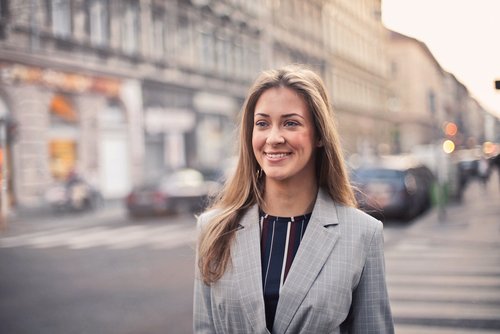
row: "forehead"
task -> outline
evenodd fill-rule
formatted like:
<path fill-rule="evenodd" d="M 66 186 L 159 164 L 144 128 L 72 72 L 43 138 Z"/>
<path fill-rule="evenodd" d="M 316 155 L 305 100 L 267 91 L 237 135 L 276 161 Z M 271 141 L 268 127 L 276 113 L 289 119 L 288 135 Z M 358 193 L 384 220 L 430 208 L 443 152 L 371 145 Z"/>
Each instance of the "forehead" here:
<path fill-rule="evenodd" d="M 306 103 L 303 97 L 291 88 L 283 87 L 278 87 L 274 88 L 269 88 L 263 92 L 257 101 L 255 108 L 254 113 L 263 113 L 268 114 L 286 112 L 292 112 L 303 114 L 309 114 Z"/>

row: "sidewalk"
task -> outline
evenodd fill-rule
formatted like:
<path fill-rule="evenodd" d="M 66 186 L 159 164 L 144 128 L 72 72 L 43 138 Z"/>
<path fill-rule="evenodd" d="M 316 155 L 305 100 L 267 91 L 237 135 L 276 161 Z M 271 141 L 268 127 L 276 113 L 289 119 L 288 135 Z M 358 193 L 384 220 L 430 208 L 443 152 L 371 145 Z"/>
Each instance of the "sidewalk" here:
<path fill-rule="evenodd" d="M 413 334 L 422 333 L 439 334 L 464 333 L 485 334 L 500 333 L 500 290 L 500 269 L 498 265 L 500 260 L 500 187 L 497 173 L 494 173 L 485 188 L 479 180 L 472 180 L 466 189 L 461 203 L 450 203 L 446 208 L 446 214 L 441 220 L 435 207 L 414 222 L 391 242 L 385 253 L 388 290 L 397 333 L 402 334 Z"/>
<path fill-rule="evenodd" d="M 436 238 L 445 237 L 448 239 L 461 240 L 465 242 L 471 242 L 492 243 L 500 246 L 500 189 L 499 176 L 496 170 L 491 176 L 485 187 L 479 180 L 471 180 L 466 189 L 461 203 L 450 203 L 446 206 L 444 218 L 440 219 L 438 212 L 438 208 L 434 207 L 408 229 L 408 234 L 419 234 L 424 232 L 428 235 L 429 229 L 436 233 L 432 236 Z"/>
<path fill-rule="evenodd" d="M 41 230 L 62 225 L 67 225 L 68 221 L 71 221 L 73 225 L 84 223 L 90 226 L 98 223 L 104 220 L 113 219 L 128 218 L 122 201 L 106 201 L 103 206 L 94 210 L 90 210 L 81 212 L 69 212 L 57 213 L 47 207 L 43 207 L 34 209 L 20 209 L 16 211 L 12 211 L 8 216 L 6 226 L 0 231 L 0 235 L 4 234 L 21 229 L 25 229 L 33 231 Z"/>

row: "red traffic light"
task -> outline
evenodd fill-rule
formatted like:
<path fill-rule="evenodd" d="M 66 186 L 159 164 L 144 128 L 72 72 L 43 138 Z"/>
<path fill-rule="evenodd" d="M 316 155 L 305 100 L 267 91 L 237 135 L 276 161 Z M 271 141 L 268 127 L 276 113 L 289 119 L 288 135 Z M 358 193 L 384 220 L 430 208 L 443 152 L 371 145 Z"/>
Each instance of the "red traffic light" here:
<path fill-rule="evenodd" d="M 458 131 L 458 128 L 456 124 L 452 122 L 447 122 L 444 127 L 444 131 L 446 135 L 452 137 L 456 135 Z"/>

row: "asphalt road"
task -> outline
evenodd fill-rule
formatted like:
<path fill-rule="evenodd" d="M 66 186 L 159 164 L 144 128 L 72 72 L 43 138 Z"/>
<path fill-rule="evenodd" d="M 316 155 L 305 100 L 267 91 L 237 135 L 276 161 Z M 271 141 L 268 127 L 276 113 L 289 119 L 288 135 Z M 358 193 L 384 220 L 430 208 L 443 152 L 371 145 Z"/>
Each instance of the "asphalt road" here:
<path fill-rule="evenodd" d="M 0 333 L 10 334 L 34 333 L 38 334 L 105 333 L 191 333 L 192 293 L 194 258 L 193 242 L 195 238 L 194 217 L 188 216 L 149 220 L 131 221 L 121 211 L 110 213 L 58 217 L 56 221 L 47 218 L 36 223 L 32 220 L 15 222 L 0 239 Z"/>
<path fill-rule="evenodd" d="M 122 334 L 191 333 L 192 289 L 194 263 L 195 221 L 193 215 L 176 216 L 154 219 L 130 220 L 120 207 L 82 215 L 20 217 L 9 223 L 8 229 L 0 234 L 0 334 L 62 334 L 83 333 Z M 434 209 L 411 223 L 385 222 L 387 278 L 397 332 L 403 334 L 426 333 L 444 334 L 455 333 L 500 333 L 500 218 L 500 188 L 496 187 L 496 177 L 486 189 L 475 183 L 470 186 L 461 205 L 451 205 L 447 210 L 446 219 L 439 220 Z"/>

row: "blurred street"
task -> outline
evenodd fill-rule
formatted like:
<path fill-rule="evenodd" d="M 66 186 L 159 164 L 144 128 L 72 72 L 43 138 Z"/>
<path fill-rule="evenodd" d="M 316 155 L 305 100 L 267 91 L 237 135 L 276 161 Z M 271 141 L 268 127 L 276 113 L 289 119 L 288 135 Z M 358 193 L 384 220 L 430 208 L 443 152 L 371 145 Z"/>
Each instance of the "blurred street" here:
<path fill-rule="evenodd" d="M 43 334 L 98 333 L 191 333 L 191 323 L 195 228 L 193 214 L 136 220 L 130 220 L 122 208 L 117 206 L 90 213 L 26 219 L 17 218 L 0 236 L 0 332 L 8 334 L 38 333 Z M 390 220 L 385 226 L 387 277 L 397 333 L 403 334 L 424 333 L 498 333 L 500 329 L 500 190 L 498 175 L 494 173 L 485 189 L 478 181 L 471 182 L 465 192 L 462 204 L 449 204 L 444 221 L 438 221 L 437 209 L 433 209 L 408 224 Z"/>
<path fill-rule="evenodd" d="M 446 216 L 441 222 L 435 209 L 406 228 L 399 229 L 395 226 L 386 226 L 386 257 L 387 277 L 392 308 L 396 324 L 396 334 L 433 333 L 439 334 L 482 333 L 500 333 L 500 186 L 497 173 L 494 173 L 485 188 L 479 181 L 473 181 L 467 188 L 461 205 L 451 203 L 446 210 Z"/>
<path fill-rule="evenodd" d="M 188 215 L 136 220 L 130 220 L 123 209 L 115 207 L 101 211 L 73 216 L 61 215 L 55 217 L 11 222 L 8 229 L 0 235 L 0 266 L 2 270 L 0 277 L 0 333 L 45 333 L 49 334 L 92 333 L 191 333 L 192 292 L 194 259 L 195 221 L 193 215 Z"/>

